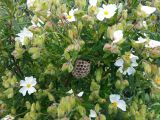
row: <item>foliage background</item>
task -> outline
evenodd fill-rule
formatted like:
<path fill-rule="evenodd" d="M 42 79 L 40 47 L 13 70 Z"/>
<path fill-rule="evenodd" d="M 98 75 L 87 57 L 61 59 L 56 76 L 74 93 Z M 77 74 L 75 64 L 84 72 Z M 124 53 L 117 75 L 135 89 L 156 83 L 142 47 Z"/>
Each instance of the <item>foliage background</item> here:
<path fill-rule="evenodd" d="M 152 71 L 145 78 L 142 74 L 144 67 L 141 63 L 145 60 L 159 68 L 160 62 L 159 58 L 154 59 L 151 61 L 143 56 L 143 52 L 140 50 L 136 50 L 137 55 L 141 58 L 138 69 L 134 76 L 120 76 L 116 74 L 117 68 L 113 65 L 119 55 L 103 51 L 104 44 L 111 40 L 108 38 L 103 40 L 103 35 L 107 37 L 106 28 L 123 21 L 124 20 L 118 21 L 117 18 L 102 23 L 98 21 L 94 22 L 94 20 L 86 21 L 80 17 L 84 15 L 83 11 L 76 16 L 81 20 L 72 25 L 57 26 L 58 20 L 57 14 L 53 8 L 52 17 L 44 21 L 48 21 L 52 22 L 52 27 L 46 25 L 35 33 L 35 39 L 39 41 L 25 46 L 21 46 L 17 47 L 14 39 L 17 33 L 25 27 L 30 26 L 33 14 L 34 13 L 27 8 L 25 0 L 1 0 L 0 3 L 0 80 L 0 117 L 9 114 L 14 115 L 16 119 L 23 120 L 41 120 L 64 119 L 88 119 L 89 110 L 94 108 L 101 113 L 99 119 L 128 120 L 156 120 L 160 119 L 159 89 L 153 87 L 151 83 L 153 77 L 156 71 Z M 151 1 L 141 0 L 111 0 L 110 3 L 127 3 L 124 9 L 128 9 L 128 17 L 125 19 L 126 23 L 124 27 L 125 31 L 126 40 L 121 46 L 121 56 L 132 48 L 131 40 L 137 40 L 138 36 L 143 36 L 143 33 L 147 33 L 151 39 L 160 40 L 160 20 L 159 22 L 160 15 L 159 10 L 156 14 L 156 16 L 153 15 L 147 19 L 149 26 L 147 30 L 134 28 L 136 27 L 132 24 L 138 20 L 133 14 L 139 4 L 139 3 L 146 4 L 154 4 L 156 0 Z M 89 61 L 92 63 L 91 71 L 88 76 L 80 80 L 75 78 L 67 71 L 62 71 L 62 65 L 67 62 L 72 58 L 71 62 L 73 66 L 77 58 Z M 23 80 L 25 76 L 30 76 L 32 75 L 37 78 L 38 82 L 36 88 L 38 91 L 33 95 L 24 97 L 18 92 L 19 88 L 18 84 L 20 80 Z M 127 103 L 127 112 L 116 111 L 112 110 L 109 106 L 110 103 L 108 98 L 111 93 L 118 93 L 124 98 Z M 63 54 L 68 45 L 73 43 L 72 35 L 68 34 L 70 31 L 77 34 L 76 39 L 86 42 L 80 50 L 75 50 L 68 54 Z M 66 92 L 72 88 L 76 94 L 84 90 L 84 94 L 83 98 L 78 98 L 75 96 L 67 96 Z M 78 0 L 62 0 L 61 2 L 66 4 L 67 8 L 71 8 L 77 4 Z M 100 81 L 97 81 L 97 75 L 97 71 L 100 71 Z M 56 6 L 57 10 L 63 9 L 63 6 Z M 55 3 L 59 1 L 53 0 Z M 103 3 L 107 3 L 107 1 L 103 1 Z M 86 6 L 83 10 L 87 10 Z M 117 81 L 120 80 L 120 85 Z"/>

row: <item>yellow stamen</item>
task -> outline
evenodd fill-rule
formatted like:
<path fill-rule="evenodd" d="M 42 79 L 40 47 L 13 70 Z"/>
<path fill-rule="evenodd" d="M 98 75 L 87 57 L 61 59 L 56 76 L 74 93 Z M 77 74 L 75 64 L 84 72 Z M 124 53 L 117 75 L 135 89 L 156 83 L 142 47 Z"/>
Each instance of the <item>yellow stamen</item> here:
<path fill-rule="evenodd" d="M 113 107 L 117 107 L 118 103 L 116 102 L 114 102 L 112 103 Z"/>
<path fill-rule="evenodd" d="M 72 19 L 73 16 L 70 15 L 66 17 L 69 19 Z"/>
<path fill-rule="evenodd" d="M 31 86 L 31 84 L 27 84 L 27 88 L 30 88 Z"/>
<path fill-rule="evenodd" d="M 108 11 L 104 11 L 104 14 L 107 15 L 110 13 Z"/>

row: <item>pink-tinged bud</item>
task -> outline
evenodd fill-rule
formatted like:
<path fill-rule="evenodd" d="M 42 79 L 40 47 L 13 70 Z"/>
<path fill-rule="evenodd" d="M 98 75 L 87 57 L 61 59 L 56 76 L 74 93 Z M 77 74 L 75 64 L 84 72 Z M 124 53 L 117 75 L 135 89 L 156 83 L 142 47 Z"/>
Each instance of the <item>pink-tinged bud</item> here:
<path fill-rule="evenodd" d="M 118 47 L 115 45 L 113 45 L 106 43 L 104 46 L 103 50 L 107 52 L 108 51 L 112 53 L 118 53 L 119 51 Z"/>
<path fill-rule="evenodd" d="M 45 27 L 44 25 L 45 30 L 49 30 L 49 31 L 53 30 L 53 23 L 51 21 L 47 21 L 49 22 L 46 22 Z"/>

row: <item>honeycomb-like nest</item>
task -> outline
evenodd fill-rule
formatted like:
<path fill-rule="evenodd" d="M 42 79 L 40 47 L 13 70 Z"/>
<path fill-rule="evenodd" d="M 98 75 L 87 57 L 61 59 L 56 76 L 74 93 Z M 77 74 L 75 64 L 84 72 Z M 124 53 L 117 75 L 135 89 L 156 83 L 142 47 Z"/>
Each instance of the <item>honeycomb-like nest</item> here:
<path fill-rule="evenodd" d="M 81 60 L 77 60 L 76 62 L 73 70 L 72 73 L 73 76 L 79 79 L 80 78 L 86 77 L 90 72 L 91 63 L 88 61 Z"/>

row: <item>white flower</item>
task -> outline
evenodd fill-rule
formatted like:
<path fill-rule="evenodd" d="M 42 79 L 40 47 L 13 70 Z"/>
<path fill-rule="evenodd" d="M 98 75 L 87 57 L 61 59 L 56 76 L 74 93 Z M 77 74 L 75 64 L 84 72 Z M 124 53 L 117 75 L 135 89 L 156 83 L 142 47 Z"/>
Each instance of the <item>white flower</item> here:
<path fill-rule="evenodd" d="M 152 40 L 151 39 L 145 47 L 151 48 L 160 47 L 160 41 Z"/>
<path fill-rule="evenodd" d="M 156 9 L 155 7 L 143 6 L 142 4 L 141 9 L 145 14 L 146 12 L 147 17 L 148 16 L 157 10 Z"/>
<path fill-rule="evenodd" d="M 95 111 L 91 109 L 90 112 L 89 117 L 92 118 L 96 118 L 97 116 L 97 115 Z"/>
<path fill-rule="evenodd" d="M 113 43 L 117 43 L 121 40 L 123 39 L 123 31 L 122 30 L 118 30 L 114 32 L 113 35 L 113 39 L 114 39 Z"/>
<path fill-rule="evenodd" d="M 76 19 L 74 15 L 75 13 L 78 9 L 71 9 L 69 12 L 69 14 L 65 13 L 64 14 L 65 17 L 68 22 L 72 22 L 77 20 Z"/>
<path fill-rule="evenodd" d="M 73 94 L 73 90 L 72 89 L 68 91 L 67 94 Z"/>
<path fill-rule="evenodd" d="M 103 19 L 105 18 L 109 18 L 113 17 L 116 12 L 117 8 L 115 4 L 112 4 L 104 5 L 104 3 L 102 8 L 99 8 L 99 13 L 97 15 L 97 19 L 101 21 L 105 20 Z"/>
<path fill-rule="evenodd" d="M 77 94 L 78 97 L 82 97 L 84 93 L 83 91 Z"/>
<path fill-rule="evenodd" d="M 89 0 L 90 7 L 91 6 L 96 6 L 98 0 Z"/>
<path fill-rule="evenodd" d="M 110 97 L 110 101 L 113 105 L 114 107 L 118 107 L 119 108 L 123 111 L 126 111 L 126 104 L 124 100 L 120 100 L 120 95 L 114 94 L 112 94 L 108 97 Z"/>
<path fill-rule="evenodd" d="M 127 75 L 125 74 L 131 75 L 135 73 L 135 71 L 134 67 L 138 66 L 138 63 L 135 61 L 139 59 L 138 57 L 132 54 L 131 53 L 129 58 L 131 62 L 130 67 L 129 67 L 124 70 L 124 65 L 125 61 L 121 58 L 116 60 L 115 64 L 114 65 L 118 67 L 120 68 L 118 70 L 125 75 Z"/>
<path fill-rule="evenodd" d="M 30 95 L 35 92 L 36 92 L 36 89 L 33 87 L 37 84 L 36 79 L 37 78 L 33 78 L 33 76 L 29 77 L 25 77 L 25 80 L 21 80 L 20 82 L 20 86 L 22 86 L 22 88 L 18 91 L 23 94 L 23 97 L 24 95 L 25 97 L 27 90 L 29 95 Z"/>
<path fill-rule="evenodd" d="M 35 1 L 36 0 L 27 0 L 27 4 L 28 8 L 32 7 Z"/>
<path fill-rule="evenodd" d="M 24 45 L 24 41 L 26 37 L 27 38 L 32 39 L 33 37 L 33 33 L 30 31 L 25 27 L 24 27 L 22 31 L 19 31 L 21 32 L 16 35 L 19 36 L 14 39 L 20 42 L 21 42 L 22 45 Z"/>
<path fill-rule="evenodd" d="M 3 118 L 0 120 L 14 120 L 14 117 L 10 115 L 8 115 Z"/>
<path fill-rule="evenodd" d="M 139 37 L 137 42 L 136 40 L 135 43 L 143 43 L 147 41 L 147 40 L 141 37 Z"/>

